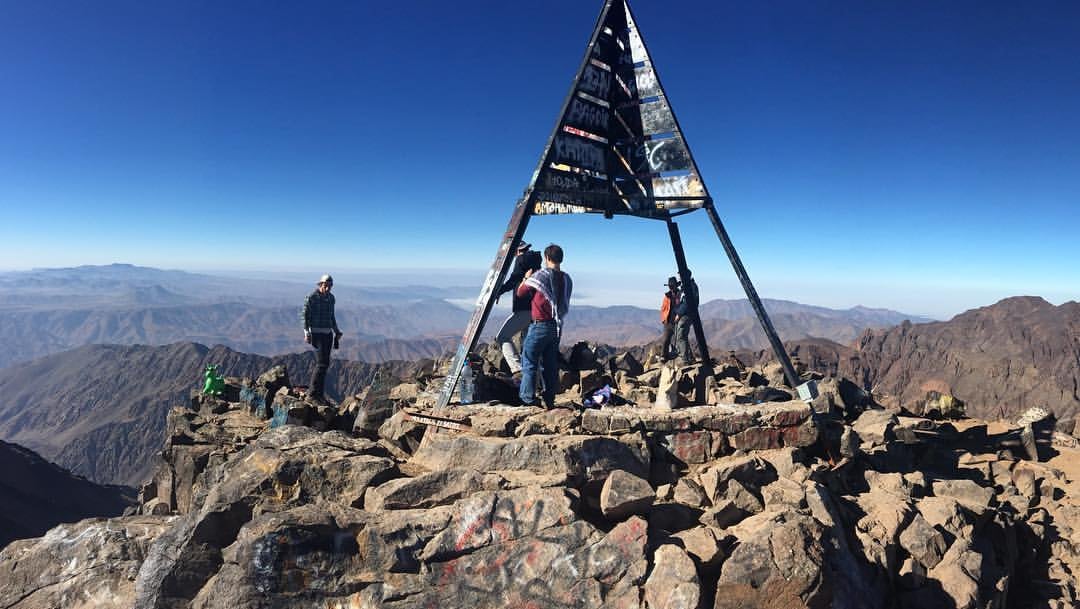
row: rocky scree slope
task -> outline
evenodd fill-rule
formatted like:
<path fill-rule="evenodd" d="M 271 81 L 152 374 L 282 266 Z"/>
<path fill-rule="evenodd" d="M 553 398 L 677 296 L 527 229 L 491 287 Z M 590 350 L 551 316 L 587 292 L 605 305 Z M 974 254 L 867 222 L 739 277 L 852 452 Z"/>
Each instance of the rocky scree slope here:
<path fill-rule="evenodd" d="M 696 367 L 646 369 L 624 355 L 600 363 L 578 349 L 575 369 L 563 376 L 559 404 L 573 405 L 590 378 L 615 371 L 622 387 L 637 389 L 637 404 L 594 409 L 513 407 L 496 402 L 434 410 L 427 393 L 442 381 L 436 375 L 348 399 L 338 408 L 307 403 L 290 390 L 284 368 L 231 386 L 225 399 L 199 397 L 169 412 L 168 436 L 154 479 L 142 489 L 140 514 L 59 526 L 40 539 L 17 541 L 0 553 L 0 606 L 6 609 L 66 606 L 159 608 L 418 607 L 837 608 L 919 607 L 1010 608 L 1076 606 L 1080 535 L 1076 482 L 1042 459 L 1076 456 L 1075 439 L 1051 432 L 1043 412 L 1030 415 L 1017 428 L 994 431 L 978 421 L 946 421 L 904 416 L 879 408 L 854 384 L 837 378 L 821 378 L 822 395 L 810 406 L 768 381 L 777 371 L 718 365 L 714 376 Z M 776 401 L 755 400 L 771 390 Z"/>

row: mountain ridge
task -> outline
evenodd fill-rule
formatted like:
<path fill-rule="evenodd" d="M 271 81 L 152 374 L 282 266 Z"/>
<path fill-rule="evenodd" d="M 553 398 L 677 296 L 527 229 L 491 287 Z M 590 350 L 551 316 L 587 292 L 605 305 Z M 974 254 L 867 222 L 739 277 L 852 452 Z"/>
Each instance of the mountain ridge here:
<path fill-rule="evenodd" d="M 85 518 L 118 516 L 128 507 L 135 503 L 135 489 L 128 487 L 100 485 L 78 476 L 48 461 L 32 450 L 18 445 L 0 441 L 0 549 L 12 540 L 40 536 L 58 523 L 79 521 Z"/>
<path fill-rule="evenodd" d="M 190 391 L 201 387 L 202 372 L 207 364 L 217 364 L 224 375 L 254 376 L 273 365 L 284 364 L 295 383 L 305 385 L 314 367 L 313 351 L 273 358 L 237 352 L 221 345 L 210 347 L 187 341 L 164 346 L 89 345 L 0 370 L 0 438 L 32 449 L 56 464 L 99 483 L 140 484 L 153 468 L 154 447 L 163 442 L 165 416 L 170 407 L 188 402 Z M 378 367 L 396 375 L 415 370 L 419 364 L 411 362 L 394 362 L 378 365 L 335 359 L 327 374 L 328 395 L 348 396 L 367 384 Z"/>
<path fill-rule="evenodd" d="M 889 329 L 864 331 L 851 346 L 816 340 L 786 341 L 786 348 L 812 369 L 849 378 L 871 391 L 882 404 L 895 408 L 917 408 L 930 391 L 953 395 L 965 402 L 968 414 L 982 419 L 1014 418 L 1032 406 L 1052 410 L 1060 420 L 1080 418 L 1080 302 L 1070 301 L 1056 306 L 1037 296 L 1017 296 L 961 313 L 949 320 L 918 324 L 904 323 Z M 760 350 L 748 355 L 753 361 L 771 359 L 771 351 Z"/>

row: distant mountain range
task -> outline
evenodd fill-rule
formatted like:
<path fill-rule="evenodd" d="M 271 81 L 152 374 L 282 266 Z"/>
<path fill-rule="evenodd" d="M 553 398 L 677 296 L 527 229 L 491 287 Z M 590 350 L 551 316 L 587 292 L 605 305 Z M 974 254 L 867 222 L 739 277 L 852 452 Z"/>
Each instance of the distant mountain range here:
<path fill-rule="evenodd" d="M 779 335 L 785 340 L 795 340 L 813 337 L 824 338 L 841 343 L 850 343 L 865 329 L 891 327 L 904 321 L 923 322 L 929 319 L 888 310 L 859 307 L 845 310 L 838 310 L 781 300 L 763 299 L 764 304 Z M 577 306 L 566 318 L 565 335 L 571 340 L 583 339 L 616 346 L 638 345 L 658 340 L 660 332 L 658 311 L 626 306 L 602 307 Z M 708 344 L 714 350 L 766 348 L 768 342 L 747 299 L 731 300 L 718 299 L 701 304 L 700 313 Z"/>
<path fill-rule="evenodd" d="M 135 503 L 135 490 L 127 487 L 99 485 L 77 476 L 47 461 L 34 452 L 20 446 L 0 441 L 0 549 L 12 540 L 40 536 L 59 522 L 73 522 L 91 517 L 107 517 L 118 516 L 129 506 Z"/>
<path fill-rule="evenodd" d="M 0 367 L 90 344 L 167 344 L 183 341 L 225 345 L 241 352 L 276 355 L 306 350 L 300 330 L 299 314 L 302 302 L 312 286 L 293 282 L 240 279 L 124 265 L 107 265 L 0 274 L 0 339 L 7 348 L 0 353 Z M 375 362 L 439 356 L 456 345 L 471 313 L 449 301 L 465 296 L 474 298 L 476 288 L 440 288 L 412 286 L 383 288 L 337 287 L 339 323 L 345 333 L 340 356 L 351 360 Z M 928 320 L 892 311 L 857 308 L 837 310 L 778 300 L 765 300 L 775 326 L 785 340 L 819 336 L 847 344 L 867 328 L 885 328 L 907 320 L 916 322 Z M 618 346 L 642 344 L 659 338 L 658 311 L 628 306 L 594 307 L 577 305 L 567 320 L 565 340 L 589 340 Z M 709 343 L 714 349 L 759 348 L 767 344 L 747 300 L 715 300 L 702 304 L 701 312 Z M 490 338 L 507 312 L 496 308 L 483 335 Z"/>
<path fill-rule="evenodd" d="M 0 310 L 104 309 L 149 306 L 168 306 L 196 303 L 205 304 L 239 302 L 268 307 L 293 305 L 314 288 L 314 283 L 265 279 L 252 279 L 168 270 L 124 264 L 112 264 L 59 268 L 49 268 L 0 273 Z M 337 284 L 335 291 L 343 300 L 375 304 L 388 304 L 427 299 L 445 299 L 475 297 L 475 290 L 470 287 L 445 288 L 428 286 L 404 286 L 369 288 Z"/>
<path fill-rule="evenodd" d="M 224 277 L 119 264 L 9 273 L 0 273 L 0 339 L 7 347 L 0 355 L 0 367 L 89 344 L 168 344 L 179 341 L 222 344 L 247 352 L 274 355 L 305 350 L 299 318 L 302 302 L 314 286 L 295 282 Z M 446 300 L 462 297 L 466 289 L 423 286 L 364 288 L 342 286 L 334 288 L 339 300 L 338 313 L 345 336 L 340 354 L 350 359 L 379 362 L 397 359 L 412 359 L 441 353 L 466 323 L 468 314 Z"/>

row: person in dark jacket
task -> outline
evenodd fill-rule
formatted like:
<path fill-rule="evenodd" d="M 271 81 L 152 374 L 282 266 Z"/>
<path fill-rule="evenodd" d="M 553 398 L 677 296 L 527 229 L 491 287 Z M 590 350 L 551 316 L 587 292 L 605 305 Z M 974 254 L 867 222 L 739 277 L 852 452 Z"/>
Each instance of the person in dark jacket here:
<path fill-rule="evenodd" d="M 523 405 L 535 405 L 536 380 L 538 369 L 542 369 L 543 379 L 543 401 L 548 408 L 553 407 L 558 384 L 558 351 L 563 319 L 568 311 L 573 284 L 569 275 L 561 271 L 561 263 L 563 259 L 563 249 L 557 245 L 551 244 L 544 249 L 545 268 L 537 272 L 527 271 L 525 279 L 514 293 L 529 300 L 531 322 L 522 349 L 523 365 L 519 396 Z"/>
<path fill-rule="evenodd" d="M 325 403 L 324 391 L 325 377 L 329 365 L 331 348 L 337 348 L 342 334 L 337 325 L 335 314 L 335 298 L 330 292 L 333 285 L 333 279 L 328 273 L 320 278 L 316 290 L 308 296 L 303 307 L 302 318 L 306 342 L 312 345 L 316 350 L 316 366 L 307 393 L 308 398 L 318 403 Z"/>
<path fill-rule="evenodd" d="M 660 311 L 660 319 L 663 326 L 663 331 L 661 341 L 661 360 L 666 361 L 673 358 L 674 354 L 675 320 L 676 310 L 680 301 L 680 284 L 676 277 L 668 277 L 667 283 L 668 291 L 664 294 Z"/>
<path fill-rule="evenodd" d="M 531 250 L 531 244 L 522 242 L 517 249 L 513 268 L 509 277 L 499 289 L 496 298 L 507 292 L 514 291 L 511 315 L 504 321 L 497 334 L 495 340 L 500 347 L 511 373 L 516 374 L 520 372 L 522 367 L 517 347 L 514 343 L 514 338 L 528 329 L 531 318 L 531 303 L 529 298 L 518 296 L 516 290 L 524 280 L 527 273 L 538 271 L 541 266 L 541 253 Z"/>
<path fill-rule="evenodd" d="M 676 331 L 679 356 L 685 365 L 694 363 L 695 359 L 689 343 L 689 332 L 698 314 L 699 296 L 697 284 L 692 277 L 691 271 L 687 270 L 681 298 L 676 308 Z"/>

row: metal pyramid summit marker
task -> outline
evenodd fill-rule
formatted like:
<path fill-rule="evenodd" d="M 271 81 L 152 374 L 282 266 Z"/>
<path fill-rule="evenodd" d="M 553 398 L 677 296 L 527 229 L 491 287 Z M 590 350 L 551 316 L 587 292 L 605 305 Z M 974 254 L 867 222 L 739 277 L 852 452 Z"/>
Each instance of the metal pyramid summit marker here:
<path fill-rule="evenodd" d="M 704 208 L 756 314 L 789 383 L 794 388 L 799 380 L 784 348 L 715 209 L 626 0 L 605 0 L 582 62 L 528 188 L 515 207 L 493 263 L 485 279 L 472 316 L 455 353 L 437 401 L 438 408 L 449 403 L 463 369 L 489 315 L 512 260 L 511 254 L 522 238 L 532 215 L 579 213 L 601 213 L 608 217 L 629 215 L 665 221 L 678 270 L 684 284 L 691 282 L 678 228 L 672 218 Z M 711 365 L 702 324 L 695 315 L 693 326 L 701 358 L 707 367 Z"/>
<path fill-rule="evenodd" d="M 661 217 L 666 210 L 702 207 L 709 196 L 641 35 L 625 0 L 606 1 L 557 123 L 532 180 L 534 214 L 589 212 Z"/>

